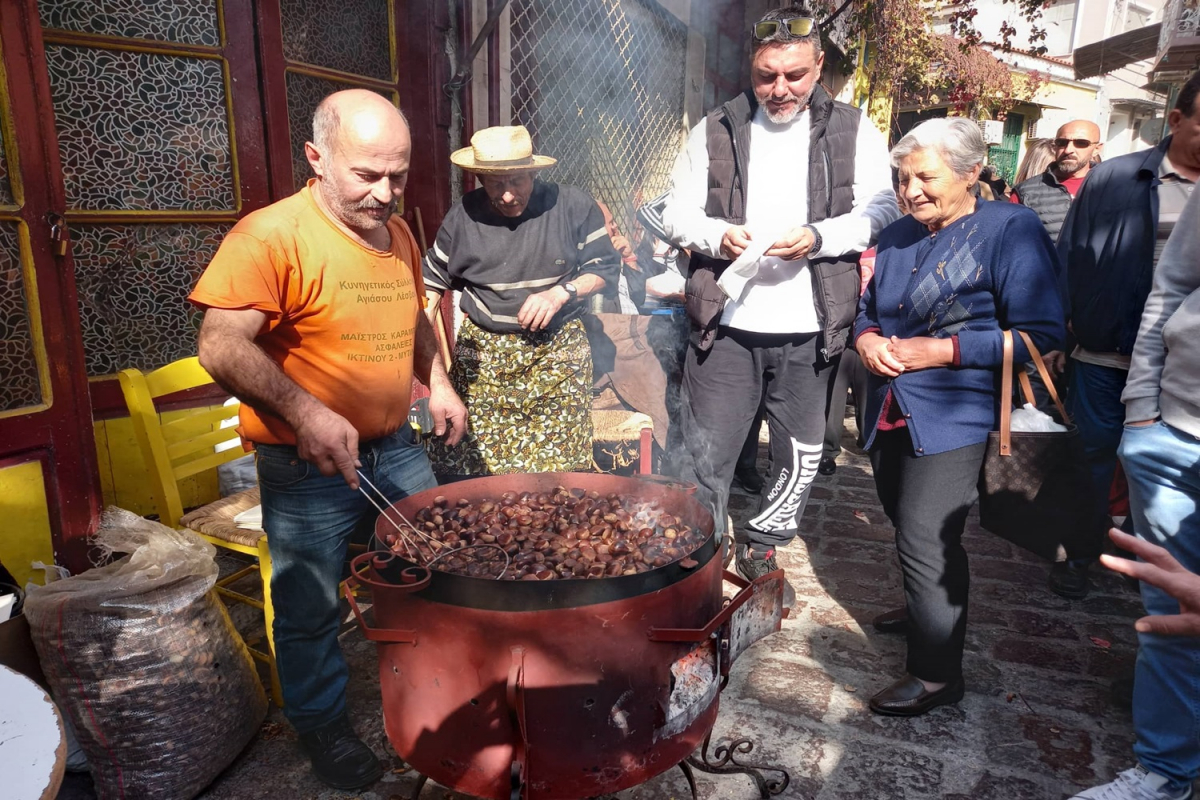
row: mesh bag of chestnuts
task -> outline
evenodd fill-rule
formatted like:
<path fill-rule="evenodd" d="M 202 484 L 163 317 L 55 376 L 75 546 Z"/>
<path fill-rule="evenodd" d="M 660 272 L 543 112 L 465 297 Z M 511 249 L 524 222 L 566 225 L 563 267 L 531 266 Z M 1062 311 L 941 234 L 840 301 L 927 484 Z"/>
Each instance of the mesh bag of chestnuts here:
<path fill-rule="evenodd" d="M 116 561 L 29 591 L 25 607 L 37 653 L 56 702 L 75 725 L 100 798 L 183 800 L 194 797 L 235 759 L 260 727 L 268 704 L 250 655 L 213 590 L 218 573 L 213 546 L 189 531 L 176 531 L 123 510 L 107 509 L 94 542 L 106 558 L 116 552 L 129 554 Z"/>

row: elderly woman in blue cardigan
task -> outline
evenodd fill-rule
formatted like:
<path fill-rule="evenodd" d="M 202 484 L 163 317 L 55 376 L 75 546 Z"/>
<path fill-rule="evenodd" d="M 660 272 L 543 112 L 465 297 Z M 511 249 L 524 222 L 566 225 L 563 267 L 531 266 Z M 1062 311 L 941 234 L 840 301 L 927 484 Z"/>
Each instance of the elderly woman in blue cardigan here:
<path fill-rule="evenodd" d="M 895 529 L 907 606 L 876 618 L 876 629 L 907 633 L 907 674 L 871 698 L 870 709 L 883 715 L 916 716 L 964 697 L 962 666 L 969 579 L 967 557 L 961 539 L 968 511 L 975 501 L 988 432 L 997 428 L 1004 329 L 1024 330 L 1043 352 L 1061 348 L 1065 330 L 1054 248 L 1037 216 L 1023 205 L 977 200 L 973 193 L 987 150 L 976 122 L 960 118 L 927 120 L 900 140 L 891 153 L 892 166 L 898 168 L 900 206 L 909 214 L 883 230 L 879 240 L 875 274 L 863 297 L 855 326 L 856 349 L 871 375 L 867 400 L 867 439 L 878 495 Z M 1029 354 L 1018 336 L 1014 344 L 1017 363 L 1029 361 Z"/>

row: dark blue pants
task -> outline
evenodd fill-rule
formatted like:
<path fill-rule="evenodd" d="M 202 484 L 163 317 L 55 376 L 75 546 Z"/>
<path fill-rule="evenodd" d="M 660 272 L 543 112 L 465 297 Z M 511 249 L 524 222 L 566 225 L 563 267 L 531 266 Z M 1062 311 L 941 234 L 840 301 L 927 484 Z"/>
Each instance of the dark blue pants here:
<path fill-rule="evenodd" d="M 1125 370 L 1085 363 L 1072 359 L 1070 362 L 1066 408 L 1074 423 L 1078 427 L 1093 484 L 1093 500 L 1101 514 L 1108 515 L 1108 499 L 1117 464 L 1117 450 L 1121 440 L 1126 409 L 1120 399 L 1129 373 Z"/>

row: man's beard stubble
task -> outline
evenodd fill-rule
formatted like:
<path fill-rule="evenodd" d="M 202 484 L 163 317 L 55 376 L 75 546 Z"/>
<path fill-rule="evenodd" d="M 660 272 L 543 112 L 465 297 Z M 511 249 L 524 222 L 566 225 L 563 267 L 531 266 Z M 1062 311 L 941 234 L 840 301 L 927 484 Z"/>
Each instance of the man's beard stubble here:
<path fill-rule="evenodd" d="M 812 93 L 811 91 L 803 98 L 791 93 L 791 98 L 795 100 L 795 104 L 785 111 L 774 113 L 770 111 L 766 101 L 771 98 L 758 98 L 759 103 L 770 122 L 781 125 L 789 123 L 800 113 L 808 107 L 811 100 Z"/>

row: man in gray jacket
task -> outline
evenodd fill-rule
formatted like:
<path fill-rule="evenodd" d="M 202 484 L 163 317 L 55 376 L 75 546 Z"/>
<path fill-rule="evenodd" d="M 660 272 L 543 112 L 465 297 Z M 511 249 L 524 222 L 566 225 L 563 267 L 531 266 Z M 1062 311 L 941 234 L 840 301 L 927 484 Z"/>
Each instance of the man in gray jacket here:
<path fill-rule="evenodd" d="M 1128 377 L 1121 399 L 1125 404 L 1125 425 L 1118 453 L 1128 481 L 1135 535 L 1165 548 L 1186 570 L 1200 570 L 1200 346 L 1200 194 L 1192 192 L 1159 259 L 1132 354 Z M 1197 681 L 1197 667 L 1200 663 L 1200 637 L 1173 637 L 1145 630 L 1139 633 L 1139 652 L 1135 673 L 1133 709 L 1138 766 L 1119 774 L 1114 782 L 1077 794 L 1081 800 L 1190 800 L 1193 782 L 1200 774 L 1200 685 Z M 1180 603 L 1163 589 L 1142 581 L 1141 592 L 1147 615 L 1180 614 Z"/>
<path fill-rule="evenodd" d="M 663 222 L 673 243 L 692 252 L 685 299 L 692 332 L 684 366 L 682 426 L 689 458 L 683 475 L 698 485 L 698 498 L 710 506 L 719 527 L 723 527 L 730 484 L 743 441 L 764 395 L 770 438 L 770 469 L 758 511 L 738 547 L 738 570 L 751 580 L 777 568 L 774 549 L 794 539 L 821 458 L 829 387 L 856 311 L 859 285 L 857 258 L 898 215 L 883 136 L 858 109 L 833 101 L 818 84 L 823 61 L 819 32 L 809 9 L 792 6 L 770 11 L 753 27 L 751 74 L 754 87 L 715 110 L 693 129 L 675 170 Z M 785 603 L 795 597 L 788 586 Z"/>

